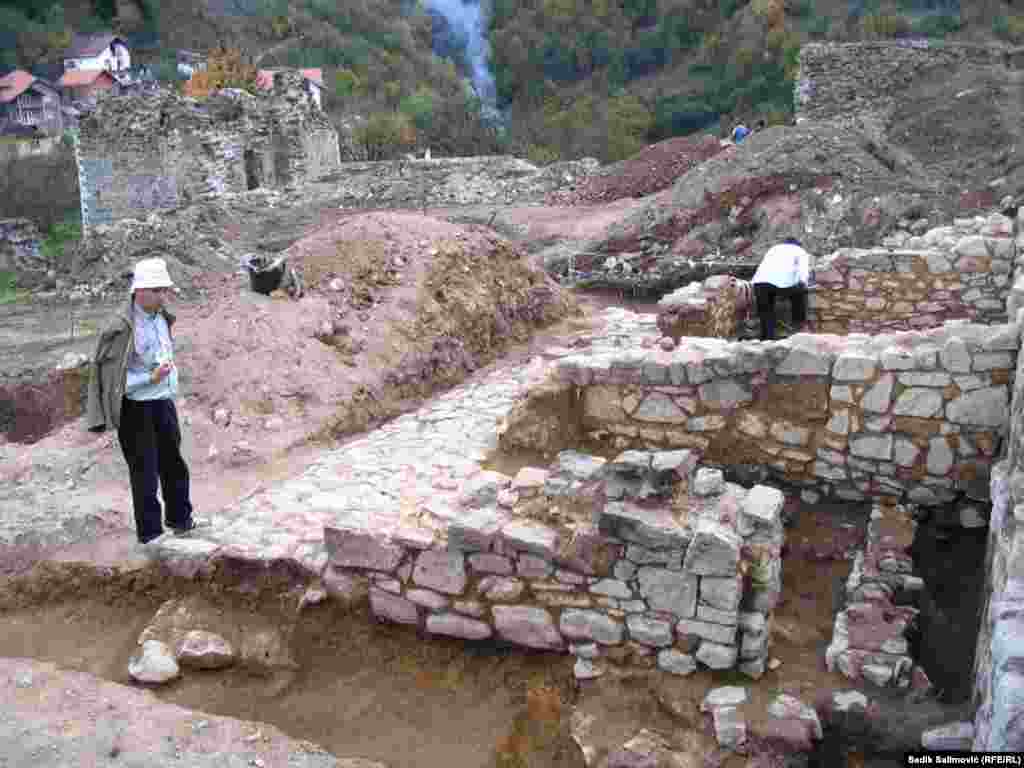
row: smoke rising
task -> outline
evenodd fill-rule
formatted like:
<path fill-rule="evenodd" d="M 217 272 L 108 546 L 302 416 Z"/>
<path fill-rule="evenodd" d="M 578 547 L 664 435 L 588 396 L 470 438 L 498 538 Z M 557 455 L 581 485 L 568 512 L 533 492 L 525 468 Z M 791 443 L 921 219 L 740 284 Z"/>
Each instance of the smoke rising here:
<path fill-rule="evenodd" d="M 483 105 L 485 114 L 497 115 L 495 80 L 488 66 L 489 44 L 485 32 L 486 21 L 479 1 L 447 0 L 427 0 L 427 7 L 445 18 L 452 31 L 465 43 L 465 55 L 470 71 L 472 84 Z M 435 43 L 434 50 L 444 55 Z"/>

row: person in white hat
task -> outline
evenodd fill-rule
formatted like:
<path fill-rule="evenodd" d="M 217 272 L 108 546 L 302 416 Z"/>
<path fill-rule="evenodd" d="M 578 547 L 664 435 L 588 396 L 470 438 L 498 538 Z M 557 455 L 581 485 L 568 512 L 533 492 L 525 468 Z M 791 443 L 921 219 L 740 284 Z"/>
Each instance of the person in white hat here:
<path fill-rule="evenodd" d="M 92 365 L 88 405 L 88 427 L 95 432 L 114 427 L 129 468 L 137 537 L 140 543 L 148 544 L 164 534 L 164 511 L 168 526 L 180 535 L 196 529 L 190 497 L 189 471 L 180 451 L 181 435 L 174 399 L 178 388 L 178 374 L 174 363 L 172 328 L 175 318 L 164 306 L 165 295 L 174 286 L 163 258 L 149 258 L 137 262 L 131 287 L 131 303 L 100 335 Z M 158 487 L 163 498 L 163 511 L 157 496 Z"/>

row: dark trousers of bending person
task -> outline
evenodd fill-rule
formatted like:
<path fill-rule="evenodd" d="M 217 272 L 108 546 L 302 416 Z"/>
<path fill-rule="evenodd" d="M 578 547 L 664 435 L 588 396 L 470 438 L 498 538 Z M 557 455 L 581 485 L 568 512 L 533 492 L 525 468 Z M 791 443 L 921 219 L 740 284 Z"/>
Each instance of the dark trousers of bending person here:
<path fill-rule="evenodd" d="M 807 311 L 807 294 L 805 285 L 796 285 L 789 287 L 781 288 L 769 283 L 756 283 L 753 285 L 758 316 L 760 321 L 761 340 L 773 340 L 775 336 L 777 323 L 776 318 L 776 298 L 781 297 L 788 298 L 792 306 L 792 315 L 794 323 L 799 327 L 805 323 Z"/>

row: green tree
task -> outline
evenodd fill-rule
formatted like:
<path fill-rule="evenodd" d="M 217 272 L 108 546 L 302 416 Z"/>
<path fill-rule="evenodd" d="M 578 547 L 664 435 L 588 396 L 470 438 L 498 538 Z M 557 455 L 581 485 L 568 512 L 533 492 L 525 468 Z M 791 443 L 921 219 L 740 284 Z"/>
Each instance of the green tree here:
<path fill-rule="evenodd" d="M 395 112 L 379 112 L 370 116 L 366 122 L 355 130 L 355 140 L 365 149 L 368 160 L 381 160 L 393 158 L 416 144 L 416 131 L 410 119 L 405 115 Z"/>

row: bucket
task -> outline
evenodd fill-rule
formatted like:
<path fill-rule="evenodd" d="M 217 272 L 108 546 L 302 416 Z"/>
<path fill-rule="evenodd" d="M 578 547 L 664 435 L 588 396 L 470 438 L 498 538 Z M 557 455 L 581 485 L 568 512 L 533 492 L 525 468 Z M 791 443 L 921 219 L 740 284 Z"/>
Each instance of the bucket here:
<path fill-rule="evenodd" d="M 280 257 L 268 263 L 267 257 L 259 256 L 253 256 L 246 261 L 245 266 L 249 275 L 251 290 L 264 295 L 268 295 L 280 286 L 286 269 L 286 262 L 284 258 Z"/>

